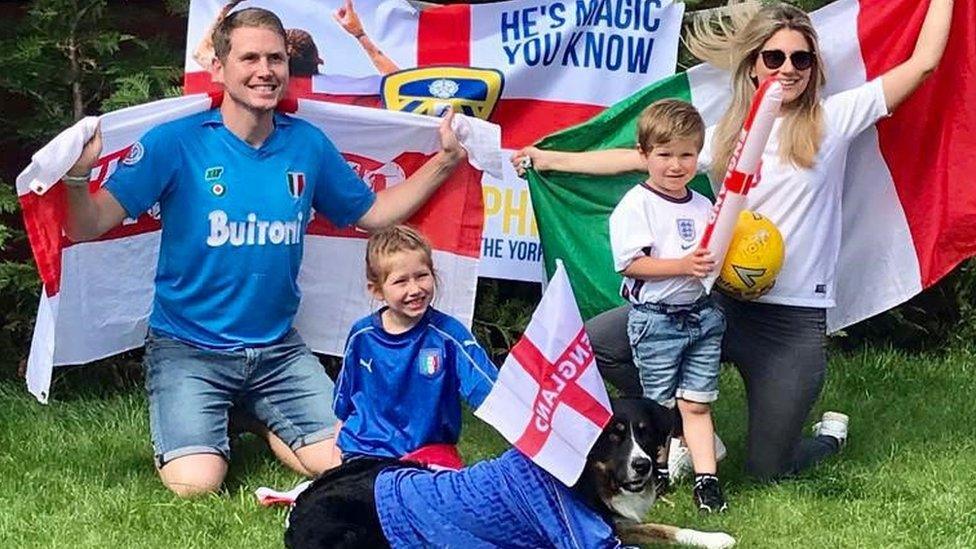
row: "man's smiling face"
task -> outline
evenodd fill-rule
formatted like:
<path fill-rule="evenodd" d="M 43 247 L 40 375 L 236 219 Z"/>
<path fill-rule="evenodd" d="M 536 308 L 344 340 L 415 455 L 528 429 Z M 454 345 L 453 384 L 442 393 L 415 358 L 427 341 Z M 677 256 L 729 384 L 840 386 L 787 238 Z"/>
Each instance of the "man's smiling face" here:
<path fill-rule="evenodd" d="M 283 38 L 273 30 L 261 27 L 242 27 L 233 30 L 230 35 L 230 50 L 225 59 L 214 58 L 213 73 L 214 81 L 223 85 L 225 89 L 225 101 L 230 100 L 240 107 L 255 112 L 265 112 L 273 110 L 285 93 L 289 77 L 287 52 Z"/>

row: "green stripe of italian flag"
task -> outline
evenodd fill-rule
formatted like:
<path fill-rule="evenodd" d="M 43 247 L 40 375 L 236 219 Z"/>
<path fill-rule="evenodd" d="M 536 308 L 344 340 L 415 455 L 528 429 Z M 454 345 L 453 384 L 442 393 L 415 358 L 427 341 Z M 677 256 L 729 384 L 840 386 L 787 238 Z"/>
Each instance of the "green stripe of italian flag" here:
<path fill-rule="evenodd" d="M 949 45 L 938 70 L 896 113 L 860 135 L 849 150 L 843 200 L 843 234 L 837 274 L 836 307 L 828 312 L 828 328 L 834 331 L 895 306 L 936 282 L 963 260 L 976 254 L 976 185 L 972 184 L 976 168 L 976 31 L 976 2 L 956 2 Z M 565 261 L 584 319 L 623 302 L 618 295 L 620 277 L 613 271 L 607 220 L 615 204 L 636 181 L 634 174 L 611 177 L 594 177 L 554 172 L 529 172 L 529 184 L 549 274 L 553 274 L 556 258 Z M 856 86 L 877 77 L 909 56 L 929 3 L 916 0 L 839 0 L 813 13 L 828 71 L 827 95 Z M 675 97 L 691 101 L 702 113 L 708 126 L 717 122 L 729 100 L 728 75 L 704 64 L 649 86 L 614 105 L 586 123 L 549 136 L 537 145 L 544 149 L 579 151 L 634 146 L 636 118 L 644 107 L 660 98 Z M 707 196 L 713 196 L 705 176 L 697 176 L 691 186 Z"/>

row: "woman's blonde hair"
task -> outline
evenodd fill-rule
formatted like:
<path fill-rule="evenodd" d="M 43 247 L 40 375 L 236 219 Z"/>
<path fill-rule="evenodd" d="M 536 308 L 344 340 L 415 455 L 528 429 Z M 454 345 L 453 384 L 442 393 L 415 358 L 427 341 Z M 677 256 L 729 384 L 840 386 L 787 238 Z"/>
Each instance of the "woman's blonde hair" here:
<path fill-rule="evenodd" d="M 694 19 L 686 40 L 689 51 L 703 61 L 732 73 L 732 102 L 719 122 L 713 135 L 713 179 L 719 182 L 723 178 L 749 109 L 757 84 L 751 73 L 764 43 L 782 28 L 800 32 L 806 39 L 815 57 L 815 61 L 809 83 L 804 91 L 790 106 L 782 122 L 778 146 L 781 160 L 805 168 L 812 167 L 822 139 L 823 131 L 823 116 L 820 101 L 820 94 L 826 80 L 816 32 L 808 15 L 800 9 L 785 3 L 762 5 L 754 1 L 730 0 L 728 7 L 718 18 L 703 17 Z"/>
<path fill-rule="evenodd" d="M 366 255 L 365 261 L 367 281 L 376 288 L 382 287 L 389 273 L 389 268 L 384 260 L 396 253 L 406 251 L 422 251 L 423 261 L 435 276 L 436 284 L 436 274 L 433 266 L 431 246 L 425 236 L 417 230 L 405 225 L 396 225 L 371 234 L 367 242 Z"/>

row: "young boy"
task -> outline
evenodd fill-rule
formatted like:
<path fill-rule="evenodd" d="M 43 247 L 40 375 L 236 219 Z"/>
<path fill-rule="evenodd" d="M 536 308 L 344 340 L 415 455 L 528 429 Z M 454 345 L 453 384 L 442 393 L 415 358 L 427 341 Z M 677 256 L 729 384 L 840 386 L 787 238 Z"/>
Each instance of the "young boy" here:
<path fill-rule="evenodd" d="M 711 201 L 686 187 L 696 172 L 697 159 L 704 140 L 704 123 L 693 105 L 677 100 L 661 100 L 645 109 L 638 122 L 638 150 L 648 172 L 648 179 L 627 192 L 613 211 L 609 221 L 610 237 L 615 269 L 624 276 L 620 294 L 633 305 L 629 315 L 627 329 L 644 396 L 670 408 L 677 406 L 684 424 L 684 434 L 695 470 L 694 501 L 701 511 L 724 511 L 727 506 L 717 477 L 713 427 L 709 403 L 716 400 L 722 337 L 725 326 L 724 315 L 706 294 L 700 280 L 715 268 L 711 254 L 698 246 L 711 210 Z M 659 482 L 667 480 L 666 466 L 663 462 L 664 472 Z"/>

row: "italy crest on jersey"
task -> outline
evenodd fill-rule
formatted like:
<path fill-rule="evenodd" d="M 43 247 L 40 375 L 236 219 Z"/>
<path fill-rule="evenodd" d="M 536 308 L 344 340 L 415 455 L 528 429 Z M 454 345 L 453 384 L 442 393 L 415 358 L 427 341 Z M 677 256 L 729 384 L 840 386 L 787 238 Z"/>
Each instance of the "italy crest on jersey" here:
<path fill-rule="evenodd" d="M 306 181 L 304 172 L 286 172 L 288 188 L 289 192 L 293 198 L 298 199 L 301 197 L 305 187 Z"/>
<path fill-rule="evenodd" d="M 418 114 L 439 115 L 438 109 L 447 104 L 452 106 L 456 112 L 488 120 L 500 96 L 504 83 L 504 77 L 500 70 L 451 66 L 431 66 L 399 71 L 385 76 L 381 84 L 381 93 L 384 106 L 389 110 L 413 112 Z"/>
<path fill-rule="evenodd" d="M 442 360 L 441 349 L 437 348 L 427 348 L 420 351 L 418 359 L 419 371 L 421 375 L 428 377 L 432 377 L 438 374 L 442 368 Z"/>
<path fill-rule="evenodd" d="M 677 227 L 680 238 L 686 242 L 691 242 L 695 240 L 696 234 L 694 220 L 687 218 L 679 218 L 677 221 Z"/>

